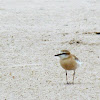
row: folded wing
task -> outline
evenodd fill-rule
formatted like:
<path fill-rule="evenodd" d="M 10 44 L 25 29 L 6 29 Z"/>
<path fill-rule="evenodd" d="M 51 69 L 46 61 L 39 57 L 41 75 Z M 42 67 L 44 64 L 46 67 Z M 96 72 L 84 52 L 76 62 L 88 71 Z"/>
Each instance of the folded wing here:
<path fill-rule="evenodd" d="M 82 64 L 78 58 L 74 55 L 73 56 L 79 66 Z"/>

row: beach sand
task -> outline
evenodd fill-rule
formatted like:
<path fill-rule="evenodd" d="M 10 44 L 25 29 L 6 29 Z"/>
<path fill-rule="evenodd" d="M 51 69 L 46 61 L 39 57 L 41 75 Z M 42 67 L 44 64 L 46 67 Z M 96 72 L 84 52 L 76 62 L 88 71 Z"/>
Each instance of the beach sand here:
<path fill-rule="evenodd" d="M 0 100 L 100 100 L 100 35 L 94 32 L 100 32 L 100 2 L 95 0 L 64 0 L 0 0 L 0 59 Z M 79 58 L 82 64 L 76 71 L 75 82 L 74 86 L 73 84 L 66 85 L 66 79 L 65 70 L 61 67 L 59 63 L 59 58 L 53 56 L 63 49 L 70 50 L 72 54 L 74 54 Z M 72 75 L 73 71 L 68 71 L 68 78 L 69 82 L 72 82 Z"/>

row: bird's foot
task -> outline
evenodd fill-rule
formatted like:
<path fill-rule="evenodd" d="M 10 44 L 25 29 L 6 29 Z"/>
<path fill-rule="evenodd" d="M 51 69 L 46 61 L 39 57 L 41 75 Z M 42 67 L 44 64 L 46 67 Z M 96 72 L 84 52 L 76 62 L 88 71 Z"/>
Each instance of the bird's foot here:
<path fill-rule="evenodd" d="M 68 81 L 67 84 L 70 84 Z"/>
<path fill-rule="evenodd" d="M 71 83 L 74 84 L 74 82 Z"/>
<path fill-rule="evenodd" d="M 70 83 L 71 82 L 67 82 L 68 85 L 74 84 L 74 82 Z"/>

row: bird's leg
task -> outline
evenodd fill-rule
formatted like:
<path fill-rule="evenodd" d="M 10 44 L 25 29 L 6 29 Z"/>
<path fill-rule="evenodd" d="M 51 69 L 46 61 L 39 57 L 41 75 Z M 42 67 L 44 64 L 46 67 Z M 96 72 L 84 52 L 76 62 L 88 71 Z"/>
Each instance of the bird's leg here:
<path fill-rule="evenodd" d="M 65 70 L 66 72 L 66 79 L 68 85 L 69 83 L 68 84 L 67 74 L 67 70 Z"/>
<path fill-rule="evenodd" d="M 74 79 L 75 75 L 75 71 L 74 69 L 73 78 L 73 85 L 74 83 Z"/>

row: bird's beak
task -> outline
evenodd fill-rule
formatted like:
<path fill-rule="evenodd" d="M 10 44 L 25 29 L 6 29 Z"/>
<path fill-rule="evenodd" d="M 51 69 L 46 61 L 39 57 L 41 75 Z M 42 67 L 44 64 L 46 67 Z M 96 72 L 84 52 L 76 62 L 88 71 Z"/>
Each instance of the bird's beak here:
<path fill-rule="evenodd" d="M 54 55 L 56 56 L 63 55 L 61 54 L 56 54 L 58 55 Z"/>

